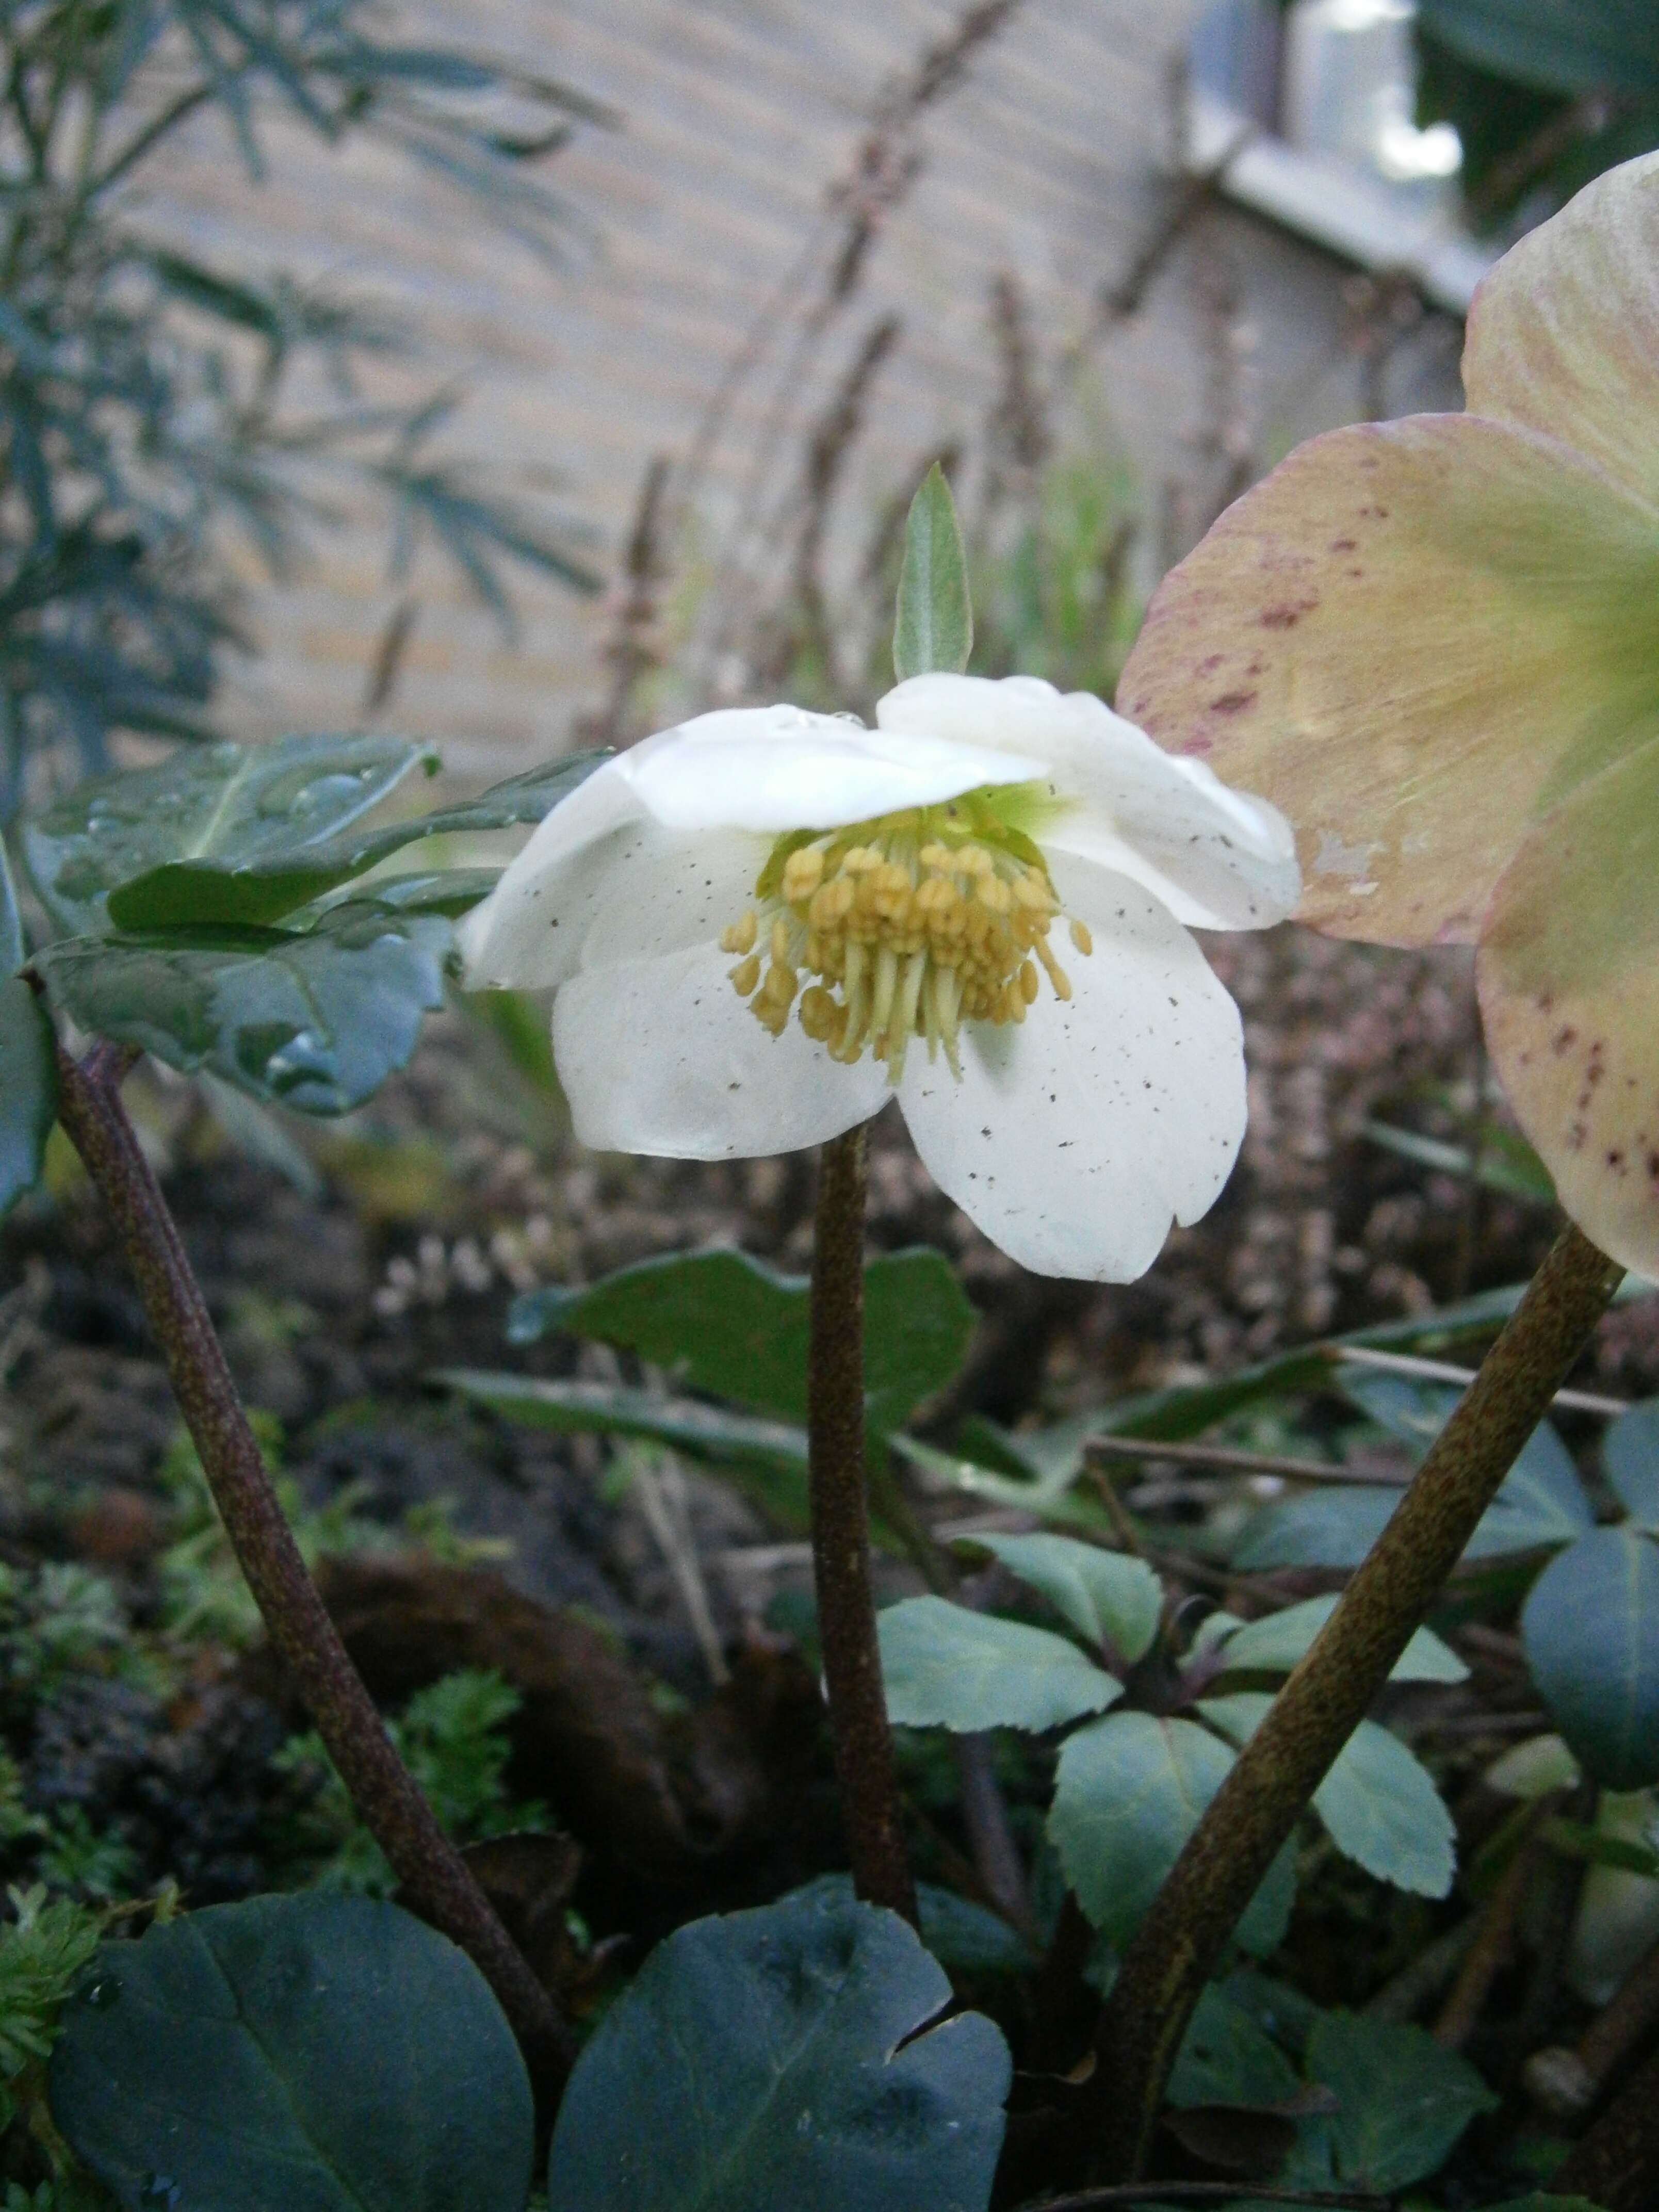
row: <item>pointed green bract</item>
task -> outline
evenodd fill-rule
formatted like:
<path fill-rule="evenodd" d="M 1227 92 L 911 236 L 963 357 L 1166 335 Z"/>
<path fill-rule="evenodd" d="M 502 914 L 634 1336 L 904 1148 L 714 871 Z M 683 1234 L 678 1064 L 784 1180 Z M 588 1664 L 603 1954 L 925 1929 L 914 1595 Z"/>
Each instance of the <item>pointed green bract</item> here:
<path fill-rule="evenodd" d="M 965 552 L 951 489 L 939 465 L 935 462 L 915 496 L 907 519 L 904 554 L 899 584 L 893 645 L 894 670 L 899 681 L 937 671 L 959 674 L 967 668 L 973 641 L 973 619 Z"/>

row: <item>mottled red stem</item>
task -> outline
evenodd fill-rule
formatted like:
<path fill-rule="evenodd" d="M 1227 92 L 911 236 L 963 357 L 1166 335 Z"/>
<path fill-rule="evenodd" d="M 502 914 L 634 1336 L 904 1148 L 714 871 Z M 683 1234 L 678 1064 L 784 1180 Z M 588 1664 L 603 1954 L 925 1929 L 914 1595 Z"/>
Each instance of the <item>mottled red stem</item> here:
<path fill-rule="evenodd" d="M 1590 1337 L 1624 1272 L 1571 1225 L 1560 1236 L 1324 1628 L 1291 1674 L 1200 1821 L 1127 1954 L 1097 2029 L 1092 2096 L 1101 2181 L 1134 2180 L 1143 2172 L 1164 2089 L 1194 2008 L 1241 1914 L 1443 1585 L 1505 1475 Z"/>
<path fill-rule="evenodd" d="M 58 1115 L 113 1221 L 226 1531 L 267 1630 L 361 1817 L 385 1854 L 412 1907 L 467 1952 L 489 1981 L 519 2037 L 543 2095 L 562 2082 L 574 2056 L 574 2039 L 550 1997 L 515 1946 L 399 1757 L 305 1565 L 272 1487 L 178 1231 L 118 1094 L 130 1056 L 95 1046 L 83 1067 L 60 1050 Z"/>
<path fill-rule="evenodd" d="M 811 1295 L 808 1385 L 809 1488 L 817 1619 L 832 1735 L 855 1893 L 917 1923 L 916 1897 L 907 1852 L 881 1674 L 872 1590 L 864 1450 L 863 1250 L 866 1194 L 866 1132 L 861 1126 L 825 1145 L 822 1152 Z"/>

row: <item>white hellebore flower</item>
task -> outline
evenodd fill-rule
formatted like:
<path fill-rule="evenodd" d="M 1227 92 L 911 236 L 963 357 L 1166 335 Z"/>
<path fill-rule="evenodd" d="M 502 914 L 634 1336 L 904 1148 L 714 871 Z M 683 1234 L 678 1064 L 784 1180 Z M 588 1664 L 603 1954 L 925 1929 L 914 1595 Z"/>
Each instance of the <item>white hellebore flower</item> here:
<path fill-rule="evenodd" d="M 913 677 L 881 699 L 875 727 L 785 706 L 708 713 L 610 759 L 550 814 L 462 932 L 471 985 L 554 988 L 553 1051 L 581 1142 L 599 1148 L 698 1159 L 767 1155 L 821 1143 L 872 1115 L 895 1093 L 921 1158 L 939 1185 L 1002 1249 L 1034 1271 L 1077 1278 L 1127 1281 L 1152 1263 L 1170 1225 L 1200 1218 L 1223 1187 L 1245 1127 L 1241 1021 L 1188 930 L 1255 928 L 1282 920 L 1299 895 L 1291 836 L 1273 808 L 1224 787 L 1201 763 L 1168 756 L 1096 698 L 1021 677 L 997 682 L 943 673 Z"/>

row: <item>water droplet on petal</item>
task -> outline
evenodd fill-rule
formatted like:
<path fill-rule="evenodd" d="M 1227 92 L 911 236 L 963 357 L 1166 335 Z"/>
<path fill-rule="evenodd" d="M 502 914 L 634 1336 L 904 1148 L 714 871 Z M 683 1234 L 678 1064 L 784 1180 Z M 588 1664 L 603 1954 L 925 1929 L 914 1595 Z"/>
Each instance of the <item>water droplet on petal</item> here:
<path fill-rule="evenodd" d="M 776 732 L 796 730 L 805 726 L 806 718 L 801 708 L 787 704 L 778 704 L 769 709 L 767 717 L 769 728 Z"/>

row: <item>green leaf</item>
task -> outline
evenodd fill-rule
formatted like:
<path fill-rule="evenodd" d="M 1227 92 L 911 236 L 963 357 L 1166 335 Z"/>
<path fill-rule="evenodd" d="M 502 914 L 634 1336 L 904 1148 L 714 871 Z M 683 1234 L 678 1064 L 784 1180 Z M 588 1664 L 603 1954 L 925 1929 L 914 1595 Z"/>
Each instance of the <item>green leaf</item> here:
<path fill-rule="evenodd" d="M 1026 1940 L 1000 1914 L 937 1885 L 918 1881 L 916 1887 L 921 1938 L 926 1948 L 945 1966 L 969 1972 L 1028 1972 L 1036 1962 Z M 826 1898 L 850 1904 L 854 1897 L 850 1875 L 829 1875 L 788 1893 L 792 1899 Z"/>
<path fill-rule="evenodd" d="M 785 1275 L 741 1251 L 720 1250 L 653 1259 L 622 1269 L 586 1289 L 548 1288 L 519 1297 L 509 1312 L 508 1337 L 522 1344 L 558 1330 L 602 1340 L 634 1352 L 690 1388 L 796 1422 L 806 1417 L 809 1279 Z M 946 1257 L 937 1250 L 918 1248 L 872 1260 L 864 1271 L 866 1419 L 872 1435 L 883 1436 L 951 1380 L 961 1366 L 977 1317 Z"/>
<path fill-rule="evenodd" d="M 581 1382 L 547 1381 L 516 1374 L 465 1369 L 444 1369 L 431 1379 L 482 1404 L 504 1419 L 568 1432 L 621 1434 L 655 1441 L 712 1463 L 755 1467 L 796 1474 L 804 1481 L 808 1455 L 805 1431 L 787 1424 L 744 1415 L 636 1388 Z"/>
<path fill-rule="evenodd" d="M 899 681 L 932 672 L 961 672 L 967 668 L 973 644 L 973 619 L 965 552 L 951 490 L 941 467 L 935 462 L 913 499 L 907 519 L 904 552 L 898 588 L 893 647 L 895 673 Z"/>
<path fill-rule="evenodd" d="M 1305 2061 L 1307 2077 L 1334 2092 L 1338 2109 L 1319 2124 L 1329 2144 L 1336 2182 L 1342 2189 L 1390 2194 L 1427 2177 L 1441 2166 L 1473 2118 L 1498 2104 L 1473 2066 L 1419 2027 L 1339 2011 L 1322 2014 L 1310 2033 Z M 1308 2185 L 1302 2174 L 1286 2171 L 1285 2186 Z"/>
<path fill-rule="evenodd" d="M 196 862 L 210 876 L 286 862 L 319 848 L 385 799 L 419 763 L 434 767 L 435 757 L 420 747 L 385 737 L 291 737 L 253 748 L 232 744 L 181 748 L 161 766 L 86 783 L 23 825 L 21 843 L 30 876 L 55 923 L 75 934 L 108 925 L 110 895 L 166 867 Z M 258 921 L 285 910 L 281 905 L 261 911 L 237 909 L 221 917 L 169 908 L 145 921 L 227 919 Z"/>
<path fill-rule="evenodd" d="M 27 951 L 4 841 L 0 842 L 0 1218 L 40 1179 L 46 1142 L 56 1118 L 57 1066 L 55 1030 L 36 991 L 17 974 Z"/>
<path fill-rule="evenodd" d="M 1121 1951 L 1144 1916 L 1206 1806 L 1233 1764 L 1233 1753 L 1214 1735 L 1193 1722 L 1134 1711 L 1113 1714 L 1073 1733 L 1061 1747 L 1047 1831 L 1085 1914 L 1114 1948 Z M 1294 1856 L 1287 1845 L 1252 1901 L 1236 1932 L 1244 1948 L 1264 1954 L 1283 1938 L 1294 1888 Z"/>
<path fill-rule="evenodd" d="M 985 2212 L 1001 2141 L 1011 2063 L 1000 2033 L 981 2014 L 963 2013 L 919 2034 L 952 1998 L 948 1979 L 908 1927 L 890 1912 L 809 1892 L 763 1909 L 691 1923 L 664 1942 L 605 2017 L 580 2057 L 560 2107 L 549 2164 L 548 2197 L 559 2212 L 745 2212 L 787 2205 L 794 2212 Z"/>
<path fill-rule="evenodd" d="M 1659 1551 L 1649 1538 L 1627 1527 L 1595 1529 L 1552 1561 L 1534 1585 L 1521 1614 L 1522 1640 L 1532 1676 L 1562 1736 L 1591 1776 L 1613 1790 L 1631 1791 L 1659 1782 Z"/>
<path fill-rule="evenodd" d="M 1430 1776 L 1406 1746 L 1382 1726 L 1364 1720 L 1345 1746 L 1314 1796 L 1313 1807 L 1339 1850 L 1379 1879 L 1416 1894 L 1441 1898 L 1449 1893 L 1455 1869 L 1455 1826 Z M 1263 1693 L 1237 1692 L 1200 1701 L 1198 1711 L 1231 1742 L 1242 1747 L 1254 1735 L 1273 1700 Z"/>
<path fill-rule="evenodd" d="M 49 2079 L 52 2114 L 75 2152 L 132 2212 L 165 2205 L 260 2212 L 279 2200 L 288 2212 L 522 2212 L 532 2174 L 534 2116 L 530 2085 L 511 2030 L 479 1972 L 458 1948 L 396 1905 L 313 1892 L 213 1907 L 150 1930 L 139 1942 L 108 1944 L 68 2007 Z"/>
<path fill-rule="evenodd" d="M 1222 1674 L 1243 1671 L 1289 1671 L 1303 1656 L 1335 1609 L 1339 1598 L 1334 1592 L 1298 1603 L 1237 1629 L 1222 1641 L 1218 1653 Z M 1469 1670 L 1449 1646 L 1426 1627 L 1417 1630 L 1389 1679 L 1459 1683 L 1468 1679 Z"/>
<path fill-rule="evenodd" d="M 1266 2107 L 1285 2104 L 1296 2097 L 1304 2085 L 1290 2061 L 1247 2007 L 1231 1996 L 1226 1984 L 1210 1984 L 1204 1990 L 1186 2033 L 1169 2084 L 1168 2100 L 1179 2109 L 1213 2104 Z"/>
<path fill-rule="evenodd" d="M 573 755 L 494 787 L 471 801 L 365 831 L 316 839 L 262 823 L 258 840 L 221 831 L 212 850 L 162 862 L 124 884 L 107 899 L 110 919 L 124 929 L 259 925 L 282 918 L 416 842 L 443 835 L 481 833 L 538 821 L 609 756 L 605 750 Z M 450 903 L 428 878 L 411 879 L 416 889 L 392 893 L 395 902 L 413 906 L 418 890 L 420 911 L 450 911 Z M 456 872 L 452 896 L 463 909 L 482 896 L 477 871 Z M 380 897 L 381 886 L 364 885 L 365 895 Z M 257 748 L 249 756 L 257 763 L 270 748 Z"/>
<path fill-rule="evenodd" d="M 1491 73 L 1538 89 L 1565 95 L 1614 93 L 1637 97 L 1659 94 L 1659 22 L 1647 0 L 1419 0 L 1419 21 L 1425 30 Z"/>
<path fill-rule="evenodd" d="M 1042 1732 L 1086 1713 L 1102 1712 L 1122 1694 L 1121 1686 L 1067 1639 L 1037 1627 L 978 1613 L 931 1595 L 901 1601 L 877 1616 L 883 1673 L 890 1717 L 897 1724 L 971 1733 L 1001 1726 Z"/>
<path fill-rule="evenodd" d="M 1481 1142 L 1476 1180 L 1483 1187 L 1526 1202 L 1553 1206 L 1557 1201 L 1553 1179 L 1534 1150 L 1516 1133 L 1500 1127 L 1487 1130 Z M 1373 1118 L 1360 1122 L 1359 1132 L 1383 1148 L 1431 1170 L 1466 1179 L 1470 1171 L 1470 1154 L 1467 1147 L 1440 1141 Z"/>
<path fill-rule="evenodd" d="M 1637 1527 L 1659 1534 L 1659 1398 L 1638 1404 L 1610 1425 L 1604 1437 L 1601 1462 L 1609 1483 Z"/>
<path fill-rule="evenodd" d="M 423 1012 L 440 1005 L 453 944 L 451 927 L 439 916 L 411 916 L 356 902 L 335 908 L 308 934 L 266 930 L 173 931 L 140 936 L 85 936 L 56 940 L 33 959 L 55 1006 L 89 1032 L 139 1047 L 183 1073 L 205 1068 L 249 1095 L 312 1114 L 341 1114 L 364 1102 L 414 1051 Z"/>
<path fill-rule="evenodd" d="M 1163 1588 L 1157 1575 L 1146 1563 L 1066 1537 L 1043 1534 L 1012 1536 L 985 1534 L 965 1540 L 991 1553 L 1009 1571 L 1047 1597 L 1066 1620 L 1094 1644 L 1130 1665 L 1143 1656 L 1156 1636 L 1163 1612 Z"/>
<path fill-rule="evenodd" d="M 1232 1565 L 1251 1572 L 1289 1565 L 1357 1566 L 1369 1552 L 1400 1503 L 1403 1492 L 1400 1487 L 1357 1485 L 1322 1489 L 1267 1504 L 1246 1520 L 1230 1556 Z"/>

